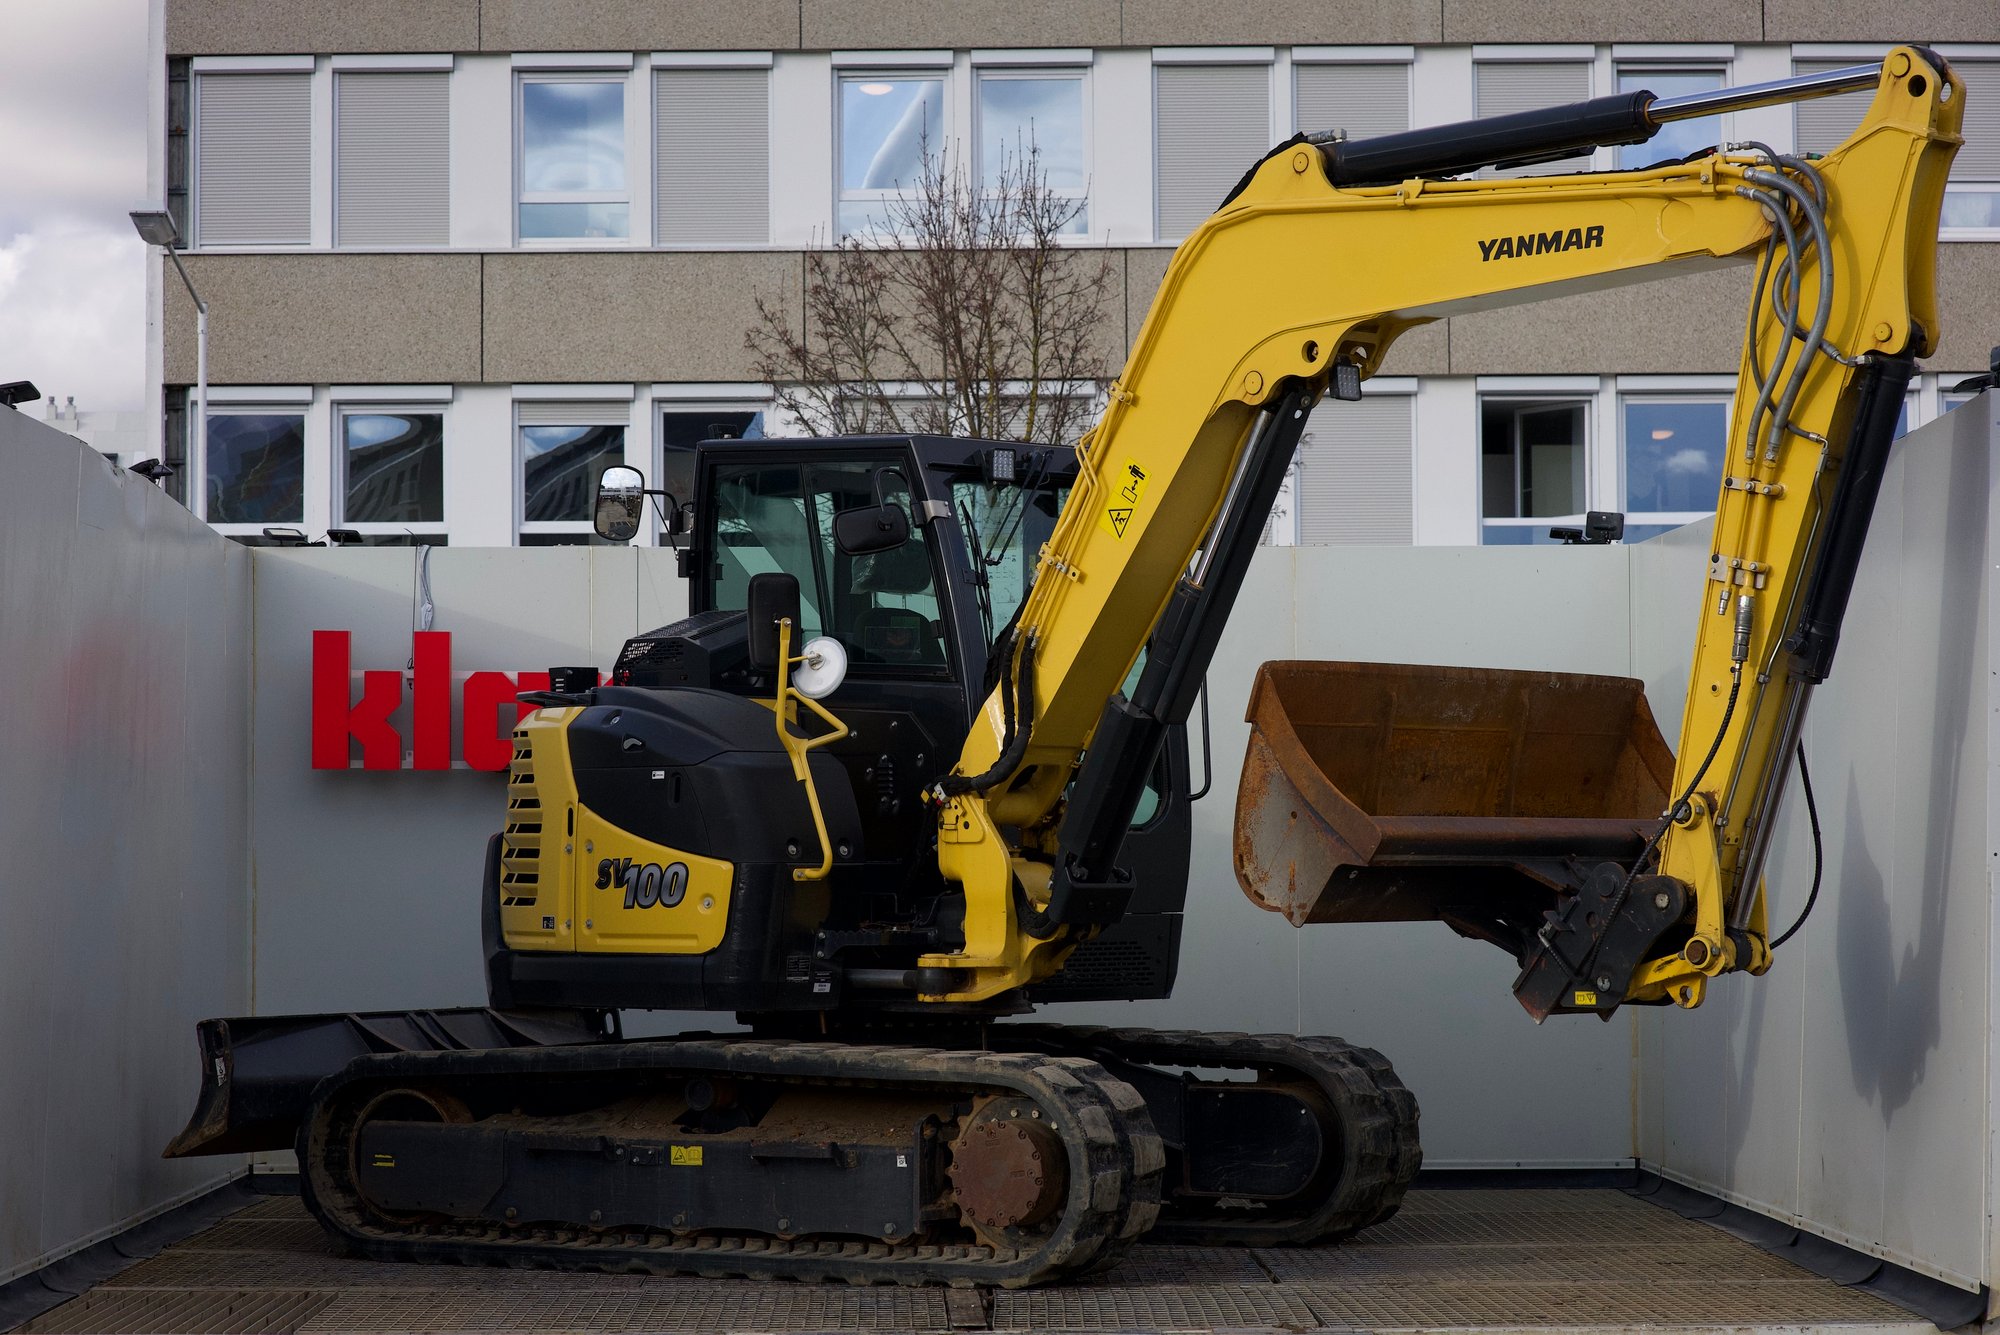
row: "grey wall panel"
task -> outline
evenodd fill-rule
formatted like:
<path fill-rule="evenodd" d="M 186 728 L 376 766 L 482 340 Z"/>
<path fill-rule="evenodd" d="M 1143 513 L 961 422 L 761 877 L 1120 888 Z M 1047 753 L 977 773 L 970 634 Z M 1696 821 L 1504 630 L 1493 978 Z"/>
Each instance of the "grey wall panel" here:
<path fill-rule="evenodd" d="M 1839 34 L 1839 40 L 1861 42 L 1945 41 L 1992 42 L 2000 31 L 1990 0 L 1919 0 L 1907 5 L 1885 6 L 1866 0 L 1763 0 L 1763 39 L 1774 42 L 1828 41 L 1831 34 Z"/>
<path fill-rule="evenodd" d="M 1441 41 L 1453 43 L 1484 42 L 1501 43 L 1571 42 L 1583 39 L 1601 42 L 1684 41 L 1697 32 L 1702 40 L 1752 42 L 1761 39 L 1759 9 L 1736 0 L 1674 0 L 1667 4 L 1606 6 L 1593 0 L 1441 0 Z M 1820 24 L 1811 35 L 1818 40 L 1845 29 Z"/>
<path fill-rule="evenodd" d="M 0 409 L 0 672 L 25 685 L 11 743 L 0 752 L 0 1005 L 9 1018 L 0 1040 L 0 1182 L 0 1283 L 233 1175 L 241 1158 L 162 1162 L 158 1151 L 185 1120 L 194 1083 L 194 1021 L 247 1005 L 249 931 L 246 884 L 248 553 L 203 527 L 153 485 L 112 468 L 74 439 Z"/>
<path fill-rule="evenodd" d="M 1742 313 L 1747 307 L 1754 275 L 1748 265 L 1733 265 L 1705 272 L 1689 272 L 1607 291 L 1564 296 L 1524 305 L 1457 316 L 1450 321 L 1450 372 L 1455 375 L 1508 374 L 1734 373 L 1741 355 Z"/>
<path fill-rule="evenodd" d="M 789 311 L 802 311 L 802 261 L 797 254 L 756 252 L 700 254 L 657 253 L 569 255 L 512 254 L 487 256 L 484 314 L 486 378 L 494 381 L 755 380 L 742 339 L 757 318 L 755 301 L 761 297 Z"/>
<path fill-rule="evenodd" d="M 966 0 L 912 6 L 889 0 L 804 0 L 798 7 L 803 46 L 808 49 L 1016 47 L 1021 46 L 1050 47 L 1119 46 L 1121 4 L 1114 0 L 1028 0 L 1001 6 Z"/>
<path fill-rule="evenodd" d="M 1123 7 L 1124 44 L 1133 46 L 1298 43 L 1418 43 L 1440 41 L 1440 5 L 1434 0 L 1388 0 L 1384 3 L 1346 0 L 1315 4 L 1310 0 L 1265 0 L 1249 5 L 1218 5 L 1196 0 L 1125 0 Z"/>
<path fill-rule="evenodd" d="M 212 384 L 437 383 L 480 381 L 480 255 L 350 254 L 336 255 L 197 255 L 186 260 L 190 274 L 210 308 L 210 380 Z M 165 382 L 191 385 L 196 373 L 195 312 L 181 284 L 164 288 Z"/>
<path fill-rule="evenodd" d="M 1296 655 L 1626 670 L 1625 550 L 1484 552 L 1350 548 L 1264 550 L 1254 564 L 1242 605 L 1259 610 L 1226 636 L 1211 678 L 1215 791 L 1198 806 L 1185 949 L 1177 995 L 1164 1002 L 1058 1008 L 1059 1018 L 1335 1033 L 1384 1048 L 1428 1100 L 1426 1143 L 1440 1161 L 1613 1160 L 1630 1155 L 1628 1025 L 1530 1025 L 1508 995 L 1509 961 L 1430 924 L 1298 930 L 1245 900 L 1229 869 L 1229 840 L 1249 681 L 1260 661 Z M 500 784 L 487 775 L 311 771 L 307 758 L 310 630 L 352 629 L 357 667 L 397 667 L 409 657 L 410 552 L 257 551 L 256 822 L 258 1011 L 477 1003 L 482 994 L 477 947 L 477 877 L 484 844 L 501 816 Z M 609 663 L 624 635 L 671 619 L 683 605 L 666 551 L 464 549 L 432 554 L 438 629 L 454 630 L 454 667 L 515 669 L 564 662 Z M 1444 589 L 1436 614 L 1411 622 L 1407 588 Z M 674 1017 L 637 1017 L 634 1029 L 669 1029 Z"/>
<path fill-rule="evenodd" d="M 2000 328 L 1996 328 L 1992 313 L 2000 309 L 2000 244 L 1955 242 L 1938 246 L 1938 297 L 1943 330 L 1938 352 L 1925 363 L 1931 368 L 1952 373 L 1983 370 L 1989 365 L 1991 348 L 2000 341 Z M 1996 17 L 1988 34 L 2000 37 L 2000 17 Z"/>
<path fill-rule="evenodd" d="M 655 0 L 485 0 L 481 6 L 480 50 L 509 52 L 524 51 L 770 50 L 795 49 L 799 43 L 800 6 L 798 0 L 747 0 L 722 6 L 679 0 L 663 4 Z"/>
<path fill-rule="evenodd" d="M 415 553 L 408 549 L 259 552 L 256 588 L 258 643 L 255 708 L 256 1009 L 261 1013 L 333 1009 L 484 1004 L 478 938 L 479 884 L 486 840 L 499 826 L 505 805 L 501 776 L 471 771 L 314 771 L 309 760 L 311 633 L 317 629 L 350 630 L 355 669 L 398 669 L 409 660 Z M 671 552 L 582 548 L 536 549 L 436 549 L 430 561 L 437 630 L 451 631 L 454 670 L 538 670 L 560 664 L 610 664 L 627 636 L 678 617 L 683 606 Z"/>
<path fill-rule="evenodd" d="M 1970 1285 L 1988 1278 L 1986 1238 L 1991 939 L 1989 681 L 1993 471 L 2000 447 L 1989 396 L 1906 437 L 1892 460 L 1831 678 L 1813 702 L 1805 737 L 1826 838 L 1825 880 L 1816 914 L 1761 981 L 1725 978 L 1697 1013 L 1654 1012 L 1641 1019 L 1638 1091 L 1642 1152 L 1669 1173 L 1882 1256 Z M 1802 911 L 1812 870 L 1804 804 L 1793 788 L 1766 876 L 1775 931 Z M 1700 597 L 1700 534 L 1671 538 L 1677 559 L 1634 563 L 1634 605 L 1672 608 Z M 1686 671 L 1687 637 L 1635 639 L 1635 657 L 1654 694 L 1666 697 Z"/>
<path fill-rule="evenodd" d="M 166 6 L 166 49 L 170 55 L 469 51 L 478 49 L 480 0 L 284 0 L 174 0 Z"/>
<path fill-rule="evenodd" d="M 1490 945 L 1461 939 L 1439 923 L 1412 923 L 1300 928 L 1300 1025 L 1305 1032 L 1331 1032 L 1380 1048 L 1393 1060 L 1423 1105 L 1426 1158 L 1433 1163 L 1606 1162 L 1631 1157 L 1630 1019 L 1532 1022 L 1510 995 L 1515 963 Z M 1625 601 L 1627 549 L 1295 548 L 1300 576 L 1294 610 L 1301 658 L 1465 665 L 1628 675 L 1629 621 Z M 1412 592 L 1420 590 L 1421 614 L 1412 616 Z"/>

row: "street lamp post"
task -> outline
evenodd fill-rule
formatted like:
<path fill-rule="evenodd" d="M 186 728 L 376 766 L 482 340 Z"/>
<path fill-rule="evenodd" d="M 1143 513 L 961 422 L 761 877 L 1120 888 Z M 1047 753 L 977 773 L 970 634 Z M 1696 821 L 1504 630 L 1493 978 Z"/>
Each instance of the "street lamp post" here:
<path fill-rule="evenodd" d="M 196 290 L 178 255 L 181 238 L 171 212 L 161 211 L 132 211 L 130 216 L 137 232 L 145 242 L 164 248 L 197 308 L 197 380 L 195 402 L 195 453 L 199 475 L 206 476 L 207 403 L 208 306 Z"/>

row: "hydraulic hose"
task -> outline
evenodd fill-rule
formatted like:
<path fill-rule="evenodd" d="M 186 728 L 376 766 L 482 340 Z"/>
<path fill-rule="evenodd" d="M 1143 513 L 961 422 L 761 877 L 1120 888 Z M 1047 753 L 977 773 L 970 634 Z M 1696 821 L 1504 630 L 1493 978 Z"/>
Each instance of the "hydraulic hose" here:
<path fill-rule="evenodd" d="M 936 791 L 943 797 L 955 797 L 970 792 L 985 793 L 1015 771 L 1025 756 L 1033 728 L 1035 711 L 1034 664 L 1037 635 L 1032 629 L 1017 641 L 1015 672 L 1002 684 L 1003 742 L 1001 753 L 989 769 L 973 776 L 949 774 L 937 780 Z M 1018 718 L 1015 696 L 1019 696 Z"/>

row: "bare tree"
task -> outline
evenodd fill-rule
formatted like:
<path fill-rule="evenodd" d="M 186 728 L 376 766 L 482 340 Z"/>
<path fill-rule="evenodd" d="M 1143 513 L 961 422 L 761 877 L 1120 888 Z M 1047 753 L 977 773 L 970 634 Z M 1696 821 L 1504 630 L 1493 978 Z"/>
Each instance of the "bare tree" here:
<path fill-rule="evenodd" d="M 1105 374 L 1103 340 L 1114 271 L 1107 255 L 1063 244 L 1082 216 L 1083 200 L 1052 190 L 1034 147 L 1008 156 L 993 180 L 972 181 L 961 164 L 925 151 L 920 180 L 887 201 L 881 232 L 854 237 L 806 256 L 804 326 L 781 304 L 758 297 L 758 319 L 745 335 L 758 377 L 773 384 L 777 401 L 812 435 L 912 432 L 1062 444 L 1073 442 L 1089 424 Z"/>

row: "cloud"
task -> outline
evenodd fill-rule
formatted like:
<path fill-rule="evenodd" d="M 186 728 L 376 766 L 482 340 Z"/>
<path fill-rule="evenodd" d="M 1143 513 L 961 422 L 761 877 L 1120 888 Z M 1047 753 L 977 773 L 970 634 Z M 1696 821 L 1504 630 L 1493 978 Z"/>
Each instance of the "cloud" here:
<path fill-rule="evenodd" d="M 135 409 L 143 404 L 145 247 L 122 216 L 117 227 L 65 219 L 47 221 L 0 244 L 0 381 L 32 379 L 45 394 L 74 397 L 85 411 Z"/>
<path fill-rule="evenodd" d="M 124 214 L 147 201 L 148 0 L 62 0 L 58 3 L 8 5 L 6 41 L 0 45 L 0 380 L 32 378 L 45 393 L 74 396 L 83 410 L 137 409 L 144 403 L 144 250 Z"/>

